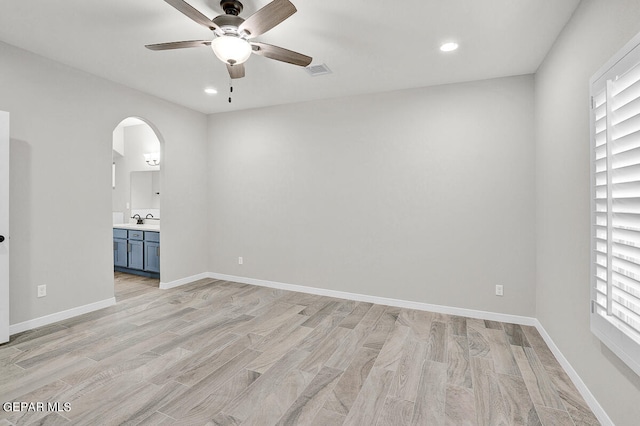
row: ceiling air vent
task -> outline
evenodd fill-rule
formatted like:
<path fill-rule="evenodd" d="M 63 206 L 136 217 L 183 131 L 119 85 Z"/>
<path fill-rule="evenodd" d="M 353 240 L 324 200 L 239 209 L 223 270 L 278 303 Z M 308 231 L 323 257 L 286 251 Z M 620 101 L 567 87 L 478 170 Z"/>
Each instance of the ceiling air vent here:
<path fill-rule="evenodd" d="M 318 76 L 332 73 L 332 71 L 328 68 L 326 64 L 322 63 L 324 64 L 312 65 L 305 67 L 305 69 L 309 75 L 314 76 Z"/>

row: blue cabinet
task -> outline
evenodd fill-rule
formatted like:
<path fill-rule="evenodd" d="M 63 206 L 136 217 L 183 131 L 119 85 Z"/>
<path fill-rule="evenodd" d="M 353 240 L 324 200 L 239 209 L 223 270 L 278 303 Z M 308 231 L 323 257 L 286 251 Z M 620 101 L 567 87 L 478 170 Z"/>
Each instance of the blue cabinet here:
<path fill-rule="evenodd" d="M 114 258 L 114 266 L 124 267 L 128 267 L 128 248 L 126 239 L 118 238 L 114 238 L 113 242 Z"/>
<path fill-rule="evenodd" d="M 144 231 L 130 230 L 128 232 L 128 239 L 131 240 L 143 240 L 144 238 Z"/>
<path fill-rule="evenodd" d="M 158 242 L 154 242 L 144 241 L 144 253 L 145 257 L 144 264 L 144 268 L 146 271 L 159 273 L 160 264 L 159 259 L 160 246 Z"/>
<path fill-rule="evenodd" d="M 160 266 L 159 255 L 160 251 L 159 240 L 159 232 L 155 232 L 114 228 L 113 232 L 114 262 L 114 270 L 140 275 L 159 278 Z"/>
<path fill-rule="evenodd" d="M 159 232 L 144 231 L 144 253 L 145 257 L 144 264 L 144 270 L 151 272 L 159 273 L 160 265 L 160 247 L 159 240 L 160 242 Z"/>
<path fill-rule="evenodd" d="M 128 242 L 128 267 L 133 269 L 144 270 L 144 246 L 143 241 L 134 240 L 130 239 Z"/>
<path fill-rule="evenodd" d="M 144 241 L 155 242 L 160 242 L 159 232 L 145 231 L 144 232 Z"/>

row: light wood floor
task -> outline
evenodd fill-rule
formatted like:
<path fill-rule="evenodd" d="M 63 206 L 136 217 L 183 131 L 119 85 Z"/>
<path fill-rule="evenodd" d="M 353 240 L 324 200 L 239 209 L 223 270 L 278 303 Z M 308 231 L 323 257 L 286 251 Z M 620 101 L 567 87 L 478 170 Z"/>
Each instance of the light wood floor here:
<path fill-rule="evenodd" d="M 70 412 L 0 412 L 0 424 L 97 424 L 192 425 L 208 424 L 287 425 L 571 425 L 599 424 L 536 330 L 531 327 L 425 312 L 257 287 L 225 281 L 204 280 L 172 290 L 157 290 L 158 281 L 120 274 L 116 276 L 118 305 L 18 335 L 0 348 L 0 401 L 71 402 Z"/>

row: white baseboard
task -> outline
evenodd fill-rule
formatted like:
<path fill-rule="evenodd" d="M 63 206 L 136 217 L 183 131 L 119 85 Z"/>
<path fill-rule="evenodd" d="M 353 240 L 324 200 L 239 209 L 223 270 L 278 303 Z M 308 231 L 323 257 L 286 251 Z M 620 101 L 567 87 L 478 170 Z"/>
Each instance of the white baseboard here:
<path fill-rule="evenodd" d="M 537 319 L 530 317 L 513 315 L 439 305 L 369 295 L 291 284 L 282 283 L 216 273 L 209 273 L 207 277 L 216 279 L 291 291 L 351 300 L 404 308 L 477 318 L 481 319 L 535 326 Z"/>
<path fill-rule="evenodd" d="M 159 288 L 165 290 L 170 289 L 191 283 L 198 280 L 203 279 L 210 278 L 211 274 L 207 272 L 198 274 L 169 282 L 160 282 Z"/>
<path fill-rule="evenodd" d="M 12 335 L 25 331 L 51 324 L 60 321 L 84 314 L 105 308 L 116 304 L 116 299 L 113 297 L 111 298 L 59 312 L 41 317 L 15 324 L 9 326 L 9 334 Z"/>
<path fill-rule="evenodd" d="M 602 407 L 575 370 L 564 356 L 540 322 L 535 318 L 535 326 L 543 338 L 547 345 L 570 378 L 594 414 L 602 425 L 607 426 L 614 426 L 613 422 Z"/>

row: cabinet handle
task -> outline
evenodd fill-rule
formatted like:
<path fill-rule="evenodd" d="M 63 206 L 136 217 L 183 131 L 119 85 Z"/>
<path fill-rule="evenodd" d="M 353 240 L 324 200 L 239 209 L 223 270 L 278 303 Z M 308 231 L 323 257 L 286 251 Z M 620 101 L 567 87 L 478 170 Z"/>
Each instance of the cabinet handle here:
<path fill-rule="evenodd" d="M 113 250 L 116 251 L 117 249 L 117 244 L 114 240 L 113 245 Z"/>
<path fill-rule="evenodd" d="M 127 243 L 127 252 L 131 252 L 131 244 L 129 243 Z"/>
<path fill-rule="evenodd" d="M 159 246 L 157 247 L 156 248 L 158 258 L 160 255 L 160 247 Z"/>

